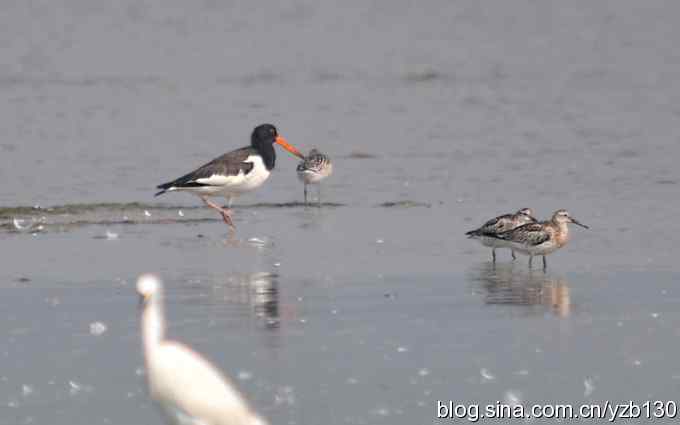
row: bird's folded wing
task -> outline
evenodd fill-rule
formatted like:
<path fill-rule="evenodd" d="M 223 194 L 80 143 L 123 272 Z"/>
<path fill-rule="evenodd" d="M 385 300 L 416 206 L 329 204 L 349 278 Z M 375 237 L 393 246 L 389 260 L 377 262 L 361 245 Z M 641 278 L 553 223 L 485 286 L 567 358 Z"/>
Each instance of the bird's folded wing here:
<path fill-rule="evenodd" d="M 495 236 L 508 231 L 512 229 L 512 221 L 510 215 L 502 215 L 487 221 L 484 225 L 478 229 L 478 234 L 486 236 Z"/>
<path fill-rule="evenodd" d="M 519 227 L 507 233 L 508 237 L 506 239 L 510 240 L 513 242 L 530 246 L 540 245 L 550 239 L 550 235 L 540 223 L 531 223 Z"/>
<path fill-rule="evenodd" d="M 226 184 L 230 177 L 245 175 L 253 169 L 254 164 L 246 161 L 251 154 L 251 148 L 243 148 L 238 150 L 225 154 L 217 158 L 189 173 L 171 182 L 167 183 L 161 186 L 174 187 L 211 186 L 221 186 Z"/>

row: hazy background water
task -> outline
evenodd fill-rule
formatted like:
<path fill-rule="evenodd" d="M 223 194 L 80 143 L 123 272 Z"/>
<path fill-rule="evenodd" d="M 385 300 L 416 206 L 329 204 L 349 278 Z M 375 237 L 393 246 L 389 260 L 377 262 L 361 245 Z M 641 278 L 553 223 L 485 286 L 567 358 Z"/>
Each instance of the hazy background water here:
<path fill-rule="evenodd" d="M 161 424 L 145 393 L 133 280 L 140 272 L 158 271 L 166 281 L 170 333 L 206 354 L 229 374 L 263 414 L 276 424 L 435 424 L 436 399 L 486 403 L 516 398 L 526 403 L 614 400 L 678 399 L 680 346 L 676 254 L 680 98 L 679 3 L 668 1 L 356 1 L 336 2 L 26 1 L 0 1 L 0 221 L 1 270 L 0 424 Z M 323 185 L 324 209 L 299 207 L 303 189 L 294 176 L 295 159 L 281 151 L 275 173 L 262 189 L 237 201 L 237 240 L 226 241 L 226 228 L 192 196 L 178 194 L 152 199 L 153 187 L 231 149 L 247 144 L 252 127 L 273 121 L 288 140 L 305 151 L 318 146 L 333 157 L 336 173 Z M 527 270 L 525 257 L 510 265 L 507 251 L 493 269 L 488 252 L 462 235 L 494 215 L 527 206 L 534 207 L 543 218 L 563 206 L 593 230 L 575 229 L 571 244 L 550 258 L 548 273 Z M 11 222 L 14 217 L 42 222 L 43 232 L 16 232 Z M 101 336 L 91 335 L 89 326 L 100 321 L 108 328 Z M 70 205 L 56 211 L 20 209 L 35 206 Z"/>

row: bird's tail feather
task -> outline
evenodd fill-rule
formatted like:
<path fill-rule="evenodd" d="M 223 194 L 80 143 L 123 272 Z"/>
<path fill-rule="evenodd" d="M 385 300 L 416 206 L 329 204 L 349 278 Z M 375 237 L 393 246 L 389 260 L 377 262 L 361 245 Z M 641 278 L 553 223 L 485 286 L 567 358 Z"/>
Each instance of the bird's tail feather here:
<path fill-rule="evenodd" d="M 166 182 L 168 183 L 164 183 L 157 186 L 157 189 L 162 189 L 154 195 L 156 197 L 163 194 L 168 191 L 171 190 L 174 186 L 174 182 Z"/>

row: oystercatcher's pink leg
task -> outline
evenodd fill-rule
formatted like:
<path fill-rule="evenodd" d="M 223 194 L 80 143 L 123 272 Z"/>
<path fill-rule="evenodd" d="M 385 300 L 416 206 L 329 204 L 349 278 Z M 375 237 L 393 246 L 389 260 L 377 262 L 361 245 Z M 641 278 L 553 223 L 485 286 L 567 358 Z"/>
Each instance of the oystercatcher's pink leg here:
<path fill-rule="evenodd" d="M 207 197 L 200 197 L 206 205 L 218 211 L 221 215 L 225 223 L 235 230 L 235 226 L 233 223 L 231 215 L 231 210 L 222 207 L 209 200 Z"/>

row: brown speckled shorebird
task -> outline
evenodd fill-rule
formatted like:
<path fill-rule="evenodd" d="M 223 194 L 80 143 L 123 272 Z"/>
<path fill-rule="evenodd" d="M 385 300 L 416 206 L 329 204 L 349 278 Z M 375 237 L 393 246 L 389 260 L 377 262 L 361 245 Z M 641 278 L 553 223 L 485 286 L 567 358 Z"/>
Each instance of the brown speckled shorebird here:
<path fill-rule="evenodd" d="M 496 248 L 510 248 L 513 260 L 516 259 L 515 253 L 509 245 L 509 242 L 498 238 L 498 235 L 507 232 L 525 224 L 532 223 L 537 221 L 534 217 L 534 211 L 530 208 L 523 208 L 512 214 L 505 214 L 489 220 L 477 229 L 467 232 L 468 238 L 479 240 L 482 245 L 492 248 L 492 261 L 496 262 Z"/>
<path fill-rule="evenodd" d="M 497 235 L 497 238 L 508 242 L 511 248 L 521 253 L 529 256 L 529 266 L 531 267 L 533 257 L 539 255 L 543 257 L 543 269 L 547 268 L 546 256 L 566 245 L 569 239 L 569 231 L 568 224 L 572 223 L 588 229 L 589 227 L 581 223 L 572 217 L 567 210 L 561 209 L 555 212 L 550 220 L 542 222 L 526 224 L 504 233 Z"/>
<path fill-rule="evenodd" d="M 321 205 L 321 191 L 320 182 L 324 179 L 332 174 L 333 169 L 333 165 L 329 157 L 316 149 L 312 149 L 308 155 L 298 164 L 297 169 L 298 178 L 304 183 L 304 195 L 305 205 L 308 201 L 308 194 L 307 185 L 314 184 L 318 185 L 318 205 Z"/>

